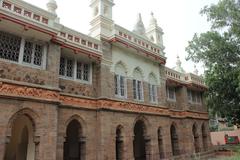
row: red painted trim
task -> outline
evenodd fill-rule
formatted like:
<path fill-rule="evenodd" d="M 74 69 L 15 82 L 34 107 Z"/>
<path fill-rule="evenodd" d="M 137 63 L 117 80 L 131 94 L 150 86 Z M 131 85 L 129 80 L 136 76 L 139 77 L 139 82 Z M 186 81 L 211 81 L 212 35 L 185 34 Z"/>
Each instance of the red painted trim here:
<path fill-rule="evenodd" d="M 161 64 L 165 65 L 166 64 L 166 60 L 154 54 L 153 54 L 150 52 L 144 50 L 139 47 L 137 47 L 131 44 L 116 37 L 114 38 L 113 38 L 109 41 L 111 42 L 115 42 L 113 43 L 117 42 L 121 43 L 127 46 L 128 47 L 130 47 L 137 50 L 138 51 L 140 51 L 146 54 L 147 57 L 150 56 L 154 58 L 156 59 L 154 60 L 159 60 Z"/>
<path fill-rule="evenodd" d="M 43 33 L 53 36 L 56 36 L 57 34 L 57 33 L 50 31 L 41 28 L 26 22 L 20 20 L 6 15 L 1 13 L 0 14 L 0 19 L 4 19 L 18 24 L 24 26 L 24 30 L 26 27 L 26 29 L 30 28 Z"/>
<path fill-rule="evenodd" d="M 93 52 L 88 51 L 84 49 L 73 46 L 65 43 L 59 40 L 53 38 L 52 41 L 53 42 L 59 44 L 62 48 L 66 48 L 70 49 L 74 51 L 74 53 L 79 54 L 83 53 L 84 54 L 90 57 L 96 58 L 97 60 L 101 60 L 101 58 L 102 56 L 97 54 Z"/>

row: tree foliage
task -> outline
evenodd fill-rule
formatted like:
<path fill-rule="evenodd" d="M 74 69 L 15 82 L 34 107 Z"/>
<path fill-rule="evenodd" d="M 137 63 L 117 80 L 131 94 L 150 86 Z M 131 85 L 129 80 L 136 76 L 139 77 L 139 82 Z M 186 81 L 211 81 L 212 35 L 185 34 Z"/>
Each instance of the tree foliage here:
<path fill-rule="evenodd" d="M 226 117 L 235 123 L 240 123 L 240 2 L 235 0 L 219 0 L 218 4 L 213 4 L 209 6 L 205 6 L 200 13 L 207 16 L 207 20 L 211 23 L 211 30 L 205 33 L 195 34 L 192 40 L 191 40 L 186 48 L 188 55 L 187 59 L 191 59 L 195 62 L 202 62 L 205 66 L 205 79 L 207 84 L 209 88 L 206 94 L 207 104 L 214 112 L 214 113 L 218 113 L 222 116 Z"/>

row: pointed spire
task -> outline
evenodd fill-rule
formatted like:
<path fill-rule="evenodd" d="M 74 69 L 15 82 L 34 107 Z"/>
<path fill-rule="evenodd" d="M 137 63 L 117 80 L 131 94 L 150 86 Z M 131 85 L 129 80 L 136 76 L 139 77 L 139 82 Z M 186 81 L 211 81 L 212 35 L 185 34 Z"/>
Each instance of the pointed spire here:
<path fill-rule="evenodd" d="M 154 13 L 152 11 L 151 13 L 151 17 L 150 21 L 149 26 L 158 26 L 157 21 L 158 20 L 154 17 Z"/>
<path fill-rule="evenodd" d="M 178 55 L 177 56 L 176 67 L 172 68 L 175 70 L 182 73 L 186 73 L 185 72 L 182 66 L 180 65 L 182 64 Z"/>
<path fill-rule="evenodd" d="M 56 9 L 58 8 L 57 4 L 55 0 L 49 0 L 47 4 L 47 7 L 48 11 L 54 14 L 56 14 Z"/>
<path fill-rule="evenodd" d="M 142 19 L 140 12 L 138 15 L 136 24 L 135 24 L 133 32 L 134 32 L 141 35 L 145 35 L 145 29 Z"/>
<path fill-rule="evenodd" d="M 194 74 L 198 75 L 198 71 L 199 72 L 195 64 L 194 67 Z"/>

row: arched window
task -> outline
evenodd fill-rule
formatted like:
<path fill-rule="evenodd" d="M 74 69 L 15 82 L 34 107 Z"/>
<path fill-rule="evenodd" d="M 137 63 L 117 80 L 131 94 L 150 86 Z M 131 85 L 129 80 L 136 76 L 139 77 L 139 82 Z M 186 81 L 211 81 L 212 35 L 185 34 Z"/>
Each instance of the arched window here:
<path fill-rule="evenodd" d="M 157 103 L 158 100 L 157 95 L 157 81 L 156 77 L 152 72 L 149 76 L 149 85 L 148 83 L 149 91 L 149 101 L 152 103 Z"/>
<path fill-rule="evenodd" d="M 158 140 L 159 154 L 160 159 L 164 159 L 164 153 L 163 140 L 162 129 L 161 126 L 158 130 Z"/>
<path fill-rule="evenodd" d="M 116 160 L 123 160 L 124 146 L 123 138 L 122 133 L 122 127 L 120 126 L 118 126 L 116 132 Z"/>
<path fill-rule="evenodd" d="M 84 160 L 85 158 L 85 140 L 82 135 L 82 128 L 80 124 L 77 120 L 73 120 L 68 124 L 66 134 L 66 140 L 64 144 L 64 160 Z"/>
<path fill-rule="evenodd" d="M 145 136 L 144 138 L 145 134 L 145 125 L 143 121 L 139 120 L 140 121 L 137 121 L 134 127 L 134 139 L 133 143 L 134 147 L 134 159 L 137 160 L 146 160 L 146 147 Z"/>
<path fill-rule="evenodd" d="M 194 144 L 194 148 L 196 153 L 200 152 L 199 140 L 199 136 L 197 130 L 197 126 L 194 122 L 194 124 L 192 128 L 193 140 Z"/>
<path fill-rule="evenodd" d="M 127 73 L 126 69 L 122 63 L 123 62 L 120 62 L 116 64 L 115 69 L 115 74 L 114 78 L 115 84 L 115 95 L 118 97 L 122 98 L 126 98 L 127 96 L 127 84 L 126 75 L 127 77 L 126 73 Z"/>
<path fill-rule="evenodd" d="M 135 100 L 139 100 L 142 101 L 144 100 L 143 87 L 143 74 L 141 70 L 139 69 L 141 68 L 136 68 L 133 73 L 133 96 Z"/>
<path fill-rule="evenodd" d="M 203 123 L 201 128 L 202 132 L 202 136 L 203 146 L 203 150 L 206 151 L 208 150 L 208 145 L 207 132 L 206 128 L 204 123 Z"/>
<path fill-rule="evenodd" d="M 179 147 L 179 142 L 177 133 L 176 128 L 174 124 L 172 124 L 170 128 L 171 140 L 172 152 L 173 156 L 179 155 L 180 154 Z"/>
<path fill-rule="evenodd" d="M 12 132 L 10 139 L 10 143 L 7 144 L 6 149 L 5 156 L 5 160 L 19 159 L 22 160 L 31 159 L 35 159 L 35 145 L 33 141 L 34 135 L 33 123 L 32 122 L 29 117 L 25 115 L 22 115 L 16 119 L 13 123 Z"/>

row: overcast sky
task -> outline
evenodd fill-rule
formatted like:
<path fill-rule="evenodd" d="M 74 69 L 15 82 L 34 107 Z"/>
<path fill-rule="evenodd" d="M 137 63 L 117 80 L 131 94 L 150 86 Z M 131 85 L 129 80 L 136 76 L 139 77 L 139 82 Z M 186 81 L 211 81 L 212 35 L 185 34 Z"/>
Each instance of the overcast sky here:
<path fill-rule="evenodd" d="M 193 72 L 193 63 L 184 61 L 187 54 L 185 51 L 185 47 L 187 46 L 189 40 L 191 40 L 194 34 L 203 32 L 209 29 L 209 25 L 206 20 L 205 16 L 202 17 L 199 13 L 200 9 L 207 5 L 218 2 L 218 0 L 114 0 L 115 5 L 113 9 L 113 19 L 115 23 L 131 31 L 136 21 L 137 14 L 141 13 L 146 29 L 149 23 L 150 17 L 150 13 L 153 12 L 155 16 L 158 21 L 159 26 L 163 29 L 164 33 L 163 42 L 164 40 L 165 49 L 167 60 L 167 66 L 174 67 L 176 62 L 176 56 L 179 55 L 182 62 L 183 68 L 188 72 Z M 90 27 L 89 23 L 91 19 L 92 12 L 89 6 L 91 0 L 56 0 L 58 5 L 57 13 L 60 18 L 61 23 L 67 26 L 88 35 Z M 49 0 L 24 0 L 26 1 L 45 9 L 46 9 L 46 4 Z M 202 73 L 203 71 L 202 66 L 200 64 L 196 66 Z"/>

